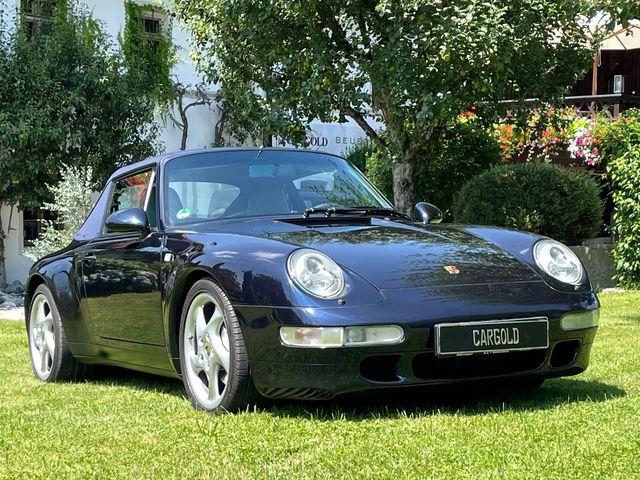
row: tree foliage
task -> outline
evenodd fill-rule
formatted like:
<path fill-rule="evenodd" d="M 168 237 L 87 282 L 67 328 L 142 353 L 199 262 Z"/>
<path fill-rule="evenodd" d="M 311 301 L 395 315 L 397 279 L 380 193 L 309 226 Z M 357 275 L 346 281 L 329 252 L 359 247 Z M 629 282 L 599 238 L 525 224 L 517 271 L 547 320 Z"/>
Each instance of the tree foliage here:
<path fill-rule="evenodd" d="M 12 25 L 6 23 L 0 24 L 0 173 L 0 206 L 18 204 L 21 209 L 36 208 L 50 198 L 47 185 L 57 182 L 61 165 L 92 167 L 94 181 L 101 183 L 117 167 L 143 158 L 156 152 L 157 127 L 154 121 L 155 99 L 137 91 L 136 73 L 127 69 L 121 52 L 105 33 L 100 23 L 72 2 L 60 0 L 45 34 L 29 39 L 26 23 L 19 16 Z M 6 234 L 0 224 L 0 284 L 3 280 L 3 240 Z"/>
<path fill-rule="evenodd" d="M 573 0 L 457 0 L 453 2 L 441 0 L 311 0 L 282 2 L 275 0 L 177 0 L 176 12 L 193 31 L 196 48 L 194 58 L 209 80 L 221 83 L 231 98 L 243 100 L 237 104 L 251 115 L 254 130 L 259 126 L 286 140 L 302 143 L 306 124 L 312 119 L 341 121 L 350 116 L 393 163 L 394 196 L 398 209 L 409 210 L 415 199 L 414 173 L 418 164 L 428 162 L 429 145 L 457 115 L 475 106 L 480 117 L 490 119 L 502 98 L 520 100 L 526 97 L 554 98 L 565 92 L 590 65 L 594 46 L 589 43 L 585 17 L 590 15 L 597 2 L 577 2 Z M 382 136 L 371 127 L 371 118 L 385 123 L 387 135 Z"/>
<path fill-rule="evenodd" d="M 52 203 L 45 203 L 42 207 L 56 214 L 57 218 L 56 222 L 47 221 L 43 232 L 31 248 L 25 249 L 25 255 L 35 261 L 43 256 L 61 249 L 69 245 L 78 229 L 82 226 L 93 205 L 92 194 L 96 187 L 92 180 L 92 167 L 71 167 L 65 166 L 60 173 L 61 179 L 58 183 L 47 187 L 53 199 Z"/>
<path fill-rule="evenodd" d="M 466 181 L 500 163 L 501 159 L 500 147 L 490 131 L 484 127 L 475 114 L 470 113 L 461 115 L 445 129 L 442 135 L 434 138 L 429 146 L 430 150 L 421 154 L 425 157 L 430 158 L 430 162 L 419 162 L 416 167 L 415 184 L 416 198 L 420 201 L 427 201 L 436 205 L 443 211 L 445 220 L 451 219 L 451 210 L 455 196 Z M 375 151 L 368 153 L 366 161 L 367 175 L 388 198 L 393 198 L 393 182 L 391 161 L 375 148 Z"/>

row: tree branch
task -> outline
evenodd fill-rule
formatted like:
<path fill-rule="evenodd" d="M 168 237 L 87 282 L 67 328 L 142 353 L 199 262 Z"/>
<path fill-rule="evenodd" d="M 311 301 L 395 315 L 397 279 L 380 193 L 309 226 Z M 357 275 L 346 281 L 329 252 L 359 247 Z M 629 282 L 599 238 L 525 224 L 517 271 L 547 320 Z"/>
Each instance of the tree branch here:
<path fill-rule="evenodd" d="M 185 106 L 183 110 L 186 113 L 191 107 L 203 105 L 208 105 L 210 102 L 206 100 L 197 100 L 199 101 L 195 101 Z"/>
<path fill-rule="evenodd" d="M 332 38 L 336 45 L 344 50 L 344 53 L 354 58 L 356 57 L 356 50 L 347 37 L 347 34 L 340 24 L 333 12 L 326 2 L 319 2 L 319 6 L 316 11 L 320 18 L 325 21 L 327 27 L 331 30 Z M 365 56 L 367 59 L 371 60 L 372 58 L 370 50 Z M 362 32 L 363 42 L 368 42 L 368 38 L 364 38 L 366 33 Z M 361 29 L 360 20 L 364 21 L 364 18 L 358 18 L 357 21 Z"/>
<path fill-rule="evenodd" d="M 371 127 L 365 118 L 362 114 L 351 107 L 345 107 L 340 110 L 345 114 L 350 117 L 364 130 L 367 135 L 376 145 L 382 152 L 388 153 L 389 149 L 387 144 L 383 138 Z"/>

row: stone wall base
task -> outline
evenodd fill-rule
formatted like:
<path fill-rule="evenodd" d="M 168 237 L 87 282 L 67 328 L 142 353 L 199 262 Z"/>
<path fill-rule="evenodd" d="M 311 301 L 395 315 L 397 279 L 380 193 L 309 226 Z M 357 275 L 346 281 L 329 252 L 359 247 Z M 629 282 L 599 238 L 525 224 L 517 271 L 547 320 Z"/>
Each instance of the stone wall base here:
<path fill-rule="evenodd" d="M 580 259 L 584 265 L 590 278 L 593 288 L 597 291 L 607 288 L 616 287 L 616 282 L 612 279 L 615 274 L 612 255 L 612 250 L 613 246 L 610 244 L 591 244 L 582 246 L 572 246 L 570 247 Z"/>

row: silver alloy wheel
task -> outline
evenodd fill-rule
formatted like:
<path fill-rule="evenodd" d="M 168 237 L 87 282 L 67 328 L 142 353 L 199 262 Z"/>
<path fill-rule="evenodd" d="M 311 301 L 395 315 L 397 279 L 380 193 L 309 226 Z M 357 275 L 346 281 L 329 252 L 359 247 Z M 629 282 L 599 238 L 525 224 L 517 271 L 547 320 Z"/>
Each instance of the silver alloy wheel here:
<path fill-rule="evenodd" d="M 53 313 L 46 296 L 42 294 L 38 294 L 34 299 L 31 307 L 29 324 L 30 328 L 30 351 L 34 369 L 38 377 L 43 380 L 47 380 L 51 374 L 56 346 L 53 325 Z"/>
<path fill-rule="evenodd" d="M 205 409 L 212 410 L 220 404 L 224 395 L 230 370 L 230 356 L 228 331 L 225 321 L 223 309 L 218 300 L 208 293 L 202 292 L 195 296 L 189 307 L 186 317 L 183 340 L 183 351 L 185 355 L 184 361 L 188 383 L 195 398 Z"/>

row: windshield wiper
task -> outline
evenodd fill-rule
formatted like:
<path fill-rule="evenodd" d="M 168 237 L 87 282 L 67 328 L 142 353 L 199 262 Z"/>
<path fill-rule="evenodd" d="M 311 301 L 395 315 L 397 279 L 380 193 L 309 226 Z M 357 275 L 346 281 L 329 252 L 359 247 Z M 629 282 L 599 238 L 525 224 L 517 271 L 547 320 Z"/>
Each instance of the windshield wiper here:
<path fill-rule="evenodd" d="M 388 208 L 372 206 L 356 206 L 352 207 L 341 207 L 319 208 L 309 208 L 304 211 L 303 218 L 309 218 L 310 215 L 323 213 L 325 217 L 329 218 L 334 215 L 347 214 L 359 214 L 362 216 L 370 215 L 391 216 L 405 218 L 407 216 L 392 208 Z"/>

